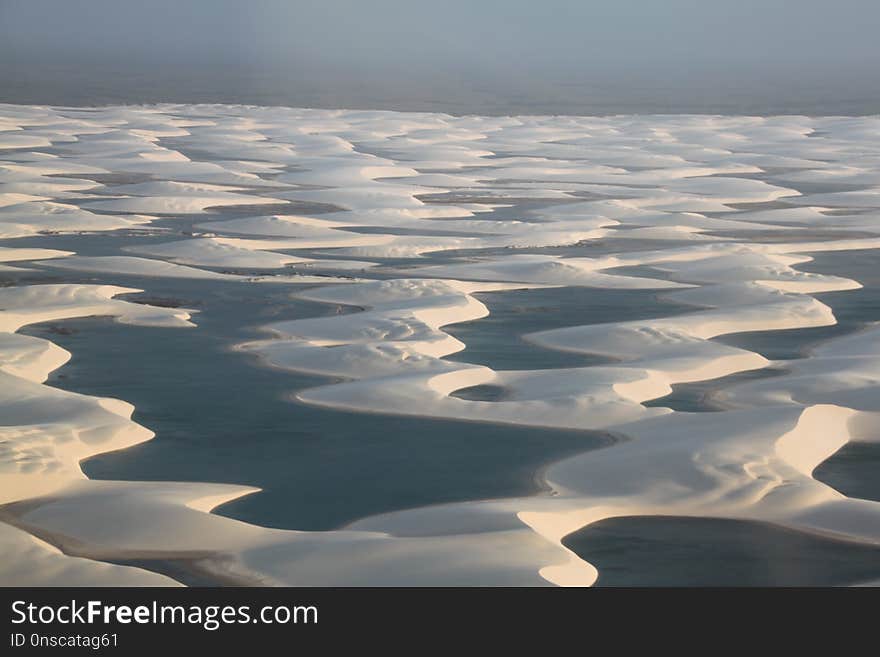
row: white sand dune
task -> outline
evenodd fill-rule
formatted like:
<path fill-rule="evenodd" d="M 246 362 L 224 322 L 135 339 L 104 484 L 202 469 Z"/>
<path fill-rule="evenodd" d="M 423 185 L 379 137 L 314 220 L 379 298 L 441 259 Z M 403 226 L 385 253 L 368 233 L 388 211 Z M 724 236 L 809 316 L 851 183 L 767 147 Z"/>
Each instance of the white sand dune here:
<path fill-rule="evenodd" d="M 729 385 L 717 393 L 726 410 L 703 414 L 644 404 L 670 394 L 673 385 L 721 378 L 773 365 L 763 355 L 714 340 L 734 333 L 835 326 L 834 302 L 816 294 L 848 295 L 864 283 L 847 273 L 845 252 L 880 249 L 880 119 L 833 117 L 620 116 L 616 117 L 472 117 L 368 111 L 176 105 L 74 109 L 1 105 L 0 115 L 0 267 L 14 285 L 0 289 L 0 541 L 4 548 L 0 585 L 147 585 L 173 583 L 165 576 L 107 561 L 169 559 L 225 583 L 306 585 L 592 585 L 601 573 L 562 545 L 565 535 L 606 518 L 634 515 L 677 515 L 758 520 L 874 545 L 880 542 L 880 503 L 849 498 L 812 477 L 813 469 L 849 441 L 876 442 L 880 433 L 880 332 L 877 324 L 822 343 L 777 376 Z M 185 482 L 92 481 L 83 476 L 80 460 L 150 439 L 153 431 L 132 421 L 130 403 L 67 392 L 44 384 L 49 374 L 66 363 L 71 354 L 46 340 L 16 332 L 33 323 L 106 315 L 118 322 L 193 329 L 192 311 L 130 303 L 114 297 L 137 290 L 115 285 L 18 282 L 17 275 L 30 271 L 98 273 L 104 281 L 127 276 L 286 284 L 296 298 L 353 308 L 356 312 L 269 323 L 266 338 L 237 346 L 276 367 L 329 377 L 325 385 L 296 392 L 298 402 L 342 410 L 610 432 L 622 439 L 610 447 L 573 455 L 541 471 L 552 495 L 472 501 L 391 512 L 357 520 L 342 530 L 319 532 L 263 528 L 210 513 L 220 504 L 258 491 L 248 486 Z M 501 370 L 444 359 L 468 347 L 444 328 L 490 314 L 479 293 L 562 286 L 577 288 L 587 304 L 596 290 L 651 290 L 688 311 L 655 319 L 618 321 L 614 315 L 537 332 L 519 331 L 533 348 L 606 357 L 606 364 L 539 370 Z M 38 246 L 39 236 L 167 226 L 192 215 L 201 234 L 174 234 L 158 243 L 124 231 L 107 251 L 79 254 L 72 234 L 61 248 Z M 843 251 L 838 275 L 809 273 L 814 253 Z M 455 397 L 461 389 L 488 384 L 505 390 L 497 402 Z M 358 279 L 297 275 L 300 266 L 357 271 Z M 289 268 L 298 271 L 247 277 L 213 270 Z M 232 217 L 211 211 L 220 206 L 244 208 Z"/>
<path fill-rule="evenodd" d="M 118 216 L 93 213 L 73 205 L 41 200 L 37 198 L 28 202 L 17 202 L 0 207 L 0 237 L 7 238 L 28 236 L 46 232 L 58 232 L 62 233 L 104 231 L 138 227 L 150 222 L 153 217 L 137 214 Z"/>
<path fill-rule="evenodd" d="M 201 266 L 274 269 L 293 263 L 309 262 L 310 260 L 263 250 L 243 248 L 239 245 L 224 244 L 213 238 L 198 238 L 145 246 L 126 247 L 127 251 L 155 257 L 164 258 L 173 262 L 188 265 Z"/>
<path fill-rule="evenodd" d="M 133 214 L 190 214 L 203 213 L 206 208 L 213 207 L 244 205 L 277 204 L 287 203 L 284 199 L 250 195 L 238 193 L 235 188 L 174 182 L 160 182 L 117 187 L 121 194 L 130 194 L 119 198 L 87 202 L 82 205 L 86 209 Z"/>
<path fill-rule="evenodd" d="M 188 278 L 225 280 L 233 280 L 245 278 L 234 275 L 220 273 L 159 260 L 129 256 L 73 256 L 60 260 L 47 261 L 39 264 L 50 268 L 94 272 L 115 273 L 123 275 Z"/>

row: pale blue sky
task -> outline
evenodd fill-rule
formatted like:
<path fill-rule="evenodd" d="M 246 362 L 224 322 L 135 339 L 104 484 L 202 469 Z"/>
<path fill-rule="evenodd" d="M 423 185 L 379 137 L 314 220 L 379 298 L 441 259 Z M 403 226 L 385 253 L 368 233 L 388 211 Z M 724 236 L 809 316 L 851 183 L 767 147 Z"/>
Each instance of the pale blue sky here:
<path fill-rule="evenodd" d="M 80 84 L 104 93 L 125 95 L 135 77 L 142 81 L 139 93 L 178 96 L 187 70 L 199 74 L 193 92 L 218 101 L 236 93 L 263 103 L 271 94 L 314 98 L 349 105 L 387 103 L 477 102 L 477 97 L 500 104 L 558 99 L 563 104 L 599 98 L 613 106 L 618 98 L 638 103 L 639 94 L 663 88 L 663 103 L 724 103 L 727 90 L 769 105 L 819 93 L 858 102 L 880 97 L 877 72 L 880 68 L 880 2 L 873 0 L 430 0 L 0 0 L 0 82 L 6 82 L 2 100 L 16 93 L 61 93 L 71 79 L 60 72 L 74 69 Z"/>

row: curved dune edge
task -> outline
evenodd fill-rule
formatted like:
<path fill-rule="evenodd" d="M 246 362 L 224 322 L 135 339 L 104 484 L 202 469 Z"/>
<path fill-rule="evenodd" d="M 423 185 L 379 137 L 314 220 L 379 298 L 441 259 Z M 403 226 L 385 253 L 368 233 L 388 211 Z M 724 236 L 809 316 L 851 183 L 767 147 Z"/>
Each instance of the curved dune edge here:
<path fill-rule="evenodd" d="M 46 387 L 43 383 L 51 372 L 66 363 L 71 354 L 48 341 L 14 333 L 23 325 L 45 321 L 95 315 L 114 315 L 121 321 L 158 325 L 189 326 L 189 312 L 143 306 L 112 299 L 116 295 L 137 290 L 107 286 L 69 285 L 42 285 L 0 289 L 0 303 L 4 307 L 0 330 L 0 378 L 2 382 L 0 406 L 3 410 L 4 424 L 0 431 L 5 448 L 3 454 L 2 519 L 9 522 L 14 514 L 9 505 L 53 495 L 71 483 L 85 478 L 78 466 L 79 461 L 100 452 L 124 448 L 151 438 L 152 432 L 130 421 L 133 406 L 120 400 L 95 398 Z M 173 585 L 174 580 L 138 569 L 67 556 L 54 547 L 7 524 L 0 522 L 0 538 L 7 556 L 0 578 L 6 585 Z"/>
<path fill-rule="evenodd" d="M 520 518 L 549 540 L 561 543 L 565 536 L 591 524 L 613 517 L 649 515 L 665 515 L 726 518 L 769 521 L 798 530 L 815 532 L 871 543 L 880 543 L 880 524 L 862 528 L 857 532 L 840 530 L 837 517 L 828 516 L 824 522 L 805 522 L 802 517 L 820 517 L 823 507 L 848 499 L 812 478 L 811 474 L 817 465 L 833 454 L 849 440 L 847 426 L 856 411 L 831 405 L 818 405 L 802 409 L 793 428 L 778 437 L 748 436 L 755 441 L 750 447 L 750 459 L 740 464 L 736 486 L 681 489 L 672 494 L 655 492 L 656 498 L 643 491 L 639 496 L 592 498 L 578 500 L 585 508 L 558 513 L 546 512 L 521 513 Z M 577 559 L 574 555 L 570 564 L 542 568 L 541 575 L 555 584 L 569 586 L 594 583 L 599 572 L 590 573 L 575 566 Z M 681 482 L 710 467 L 715 473 L 725 467 L 735 467 L 718 449 L 708 453 L 700 453 L 701 464 L 688 463 L 683 457 L 679 471 L 671 480 Z M 614 469 L 613 458 L 600 466 Z M 589 477 L 591 473 L 585 469 L 579 472 L 580 476 Z M 629 468 L 631 454 L 622 454 Z M 569 489 L 566 494 L 574 501 L 578 499 Z M 645 459 L 655 456 L 649 452 Z"/>
<path fill-rule="evenodd" d="M 711 341 L 729 333 L 833 326 L 834 313 L 810 294 L 859 289 L 858 281 L 800 271 L 816 251 L 878 249 L 869 214 L 827 214 L 840 207 L 877 208 L 875 192 L 803 195 L 794 188 L 739 176 L 778 168 L 799 170 L 791 182 L 828 183 L 840 178 L 875 185 L 869 148 L 876 143 L 876 120 L 745 117 L 488 118 L 202 106 L 191 119 L 188 106 L 71 110 L 1 107 L 16 125 L 42 131 L 28 148 L 64 140 L 67 156 L 30 153 L 0 165 L 0 237 L 18 237 L 46 231 L 130 230 L 171 215 L 200 215 L 215 206 L 280 206 L 300 200 L 335 206 L 319 218 L 270 214 L 198 224 L 211 232 L 134 251 L 148 256 L 79 257 L 68 252 L 0 251 L 4 260 L 109 274 L 136 270 L 142 275 L 324 284 L 326 277 L 225 275 L 201 267 L 316 267 L 367 271 L 377 258 L 410 259 L 390 280 L 355 279 L 296 292 L 301 298 L 365 308 L 361 313 L 272 324 L 273 339 L 243 345 L 275 366 L 346 379 L 341 383 L 299 392 L 299 401 L 341 409 L 568 428 L 606 429 L 629 439 L 609 448 L 570 457 L 545 470 L 554 496 L 470 502 L 382 514 L 331 532 L 272 531 L 209 513 L 219 504 L 256 491 L 252 487 L 194 483 L 89 481 L 77 467 L 82 458 L 150 439 L 152 432 L 130 421 L 131 405 L 58 391 L 42 384 L 70 355 L 48 342 L 14 333 L 27 323 L 108 314 L 121 322 L 190 327 L 190 312 L 132 304 L 112 298 L 133 289 L 106 285 L 30 285 L 0 289 L 0 406 L 6 418 L 4 472 L 3 540 L 21 544 L 23 527 L 34 536 L 9 564 L 30 563 L 31 582 L 167 583 L 165 576 L 93 560 L 179 560 L 226 581 L 268 584 L 591 585 L 599 573 L 561 545 L 565 535 L 607 516 L 665 514 L 750 518 L 876 544 L 880 530 L 877 503 L 847 498 L 810 477 L 813 468 L 847 441 L 866 438 L 876 426 L 877 335 L 871 331 L 830 341 L 780 377 L 741 384 L 725 391 L 731 411 L 689 414 L 642 405 L 681 383 L 717 378 L 769 365 L 760 355 Z M 653 290 L 695 308 L 683 316 L 555 329 L 527 336 L 539 347 L 610 357 L 613 366 L 507 372 L 442 359 L 466 347 L 442 329 L 450 324 L 484 318 L 489 310 L 474 295 L 486 291 L 561 285 Z M 656 246 L 591 258 L 515 252 L 610 238 Z M 449 397 L 458 389 L 490 382 L 511 392 L 503 402 L 480 402 Z M 190 141 L 218 162 L 195 161 L 161 144 L 163 134 Z M 713 234 L 718 231 L 784 231 L 784 242 L 761 243 Z M 522 197 L 546 202 L 523 219 L 492 217 Z M 118 173 L 152 180 L 104 185 L 78 177 Z M 419 266 L 424 254 L 468 250 L 470 257 Z M 827 227 L 859 237 L 812 240 L 798 233 Z M 651 277 L 614 273 L 617 267 L 648 267 L 664 275 Z M 798 206 L 740 211 L 730 204 L 772 205 L 782 200 Z M 290 248 L 325 249 L 314 258 L 279 253 Z M 436 194 L 453 196 L 436 205 L 422 200 Z M 819 127 L 832 137 L 808 137 Z"/>

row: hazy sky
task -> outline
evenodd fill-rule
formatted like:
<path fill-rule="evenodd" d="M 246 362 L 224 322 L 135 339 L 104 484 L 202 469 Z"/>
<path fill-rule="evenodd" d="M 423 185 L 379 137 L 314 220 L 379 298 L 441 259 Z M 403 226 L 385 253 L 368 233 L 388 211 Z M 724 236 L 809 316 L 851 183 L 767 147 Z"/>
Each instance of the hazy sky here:
<path fill-rule="evenodd" d="M 45 95 L 47 102 L 81 103 L 83 89 L 98 103 L 107 99 L 208 100 L 357 105 L 432 109 L 433 105 L 490 105 L 575 104 L 664 103 L 681 106 L 722 104 L 738 97 L 767 106 L 819 100 L 862 103 L 868 110 L 880 97 L 880 0 L 363 0 L 0 0 L 0 100 L 26 102 Z"/>

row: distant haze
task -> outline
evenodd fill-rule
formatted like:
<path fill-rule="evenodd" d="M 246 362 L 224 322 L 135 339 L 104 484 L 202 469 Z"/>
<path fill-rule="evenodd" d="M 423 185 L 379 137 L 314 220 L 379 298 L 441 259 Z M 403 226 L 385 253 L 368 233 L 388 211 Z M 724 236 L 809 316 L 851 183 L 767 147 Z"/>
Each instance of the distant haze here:
<path fill-rule="evenodd" d="M 0 0 L 0 101 L 83 105 L 128 102 L 211 102 L 442 111 L 453 113 L 503 113 L 732 112 L 741 113 L 880 114 L 880 1 L 871 0 L 417 0 Z"/>

